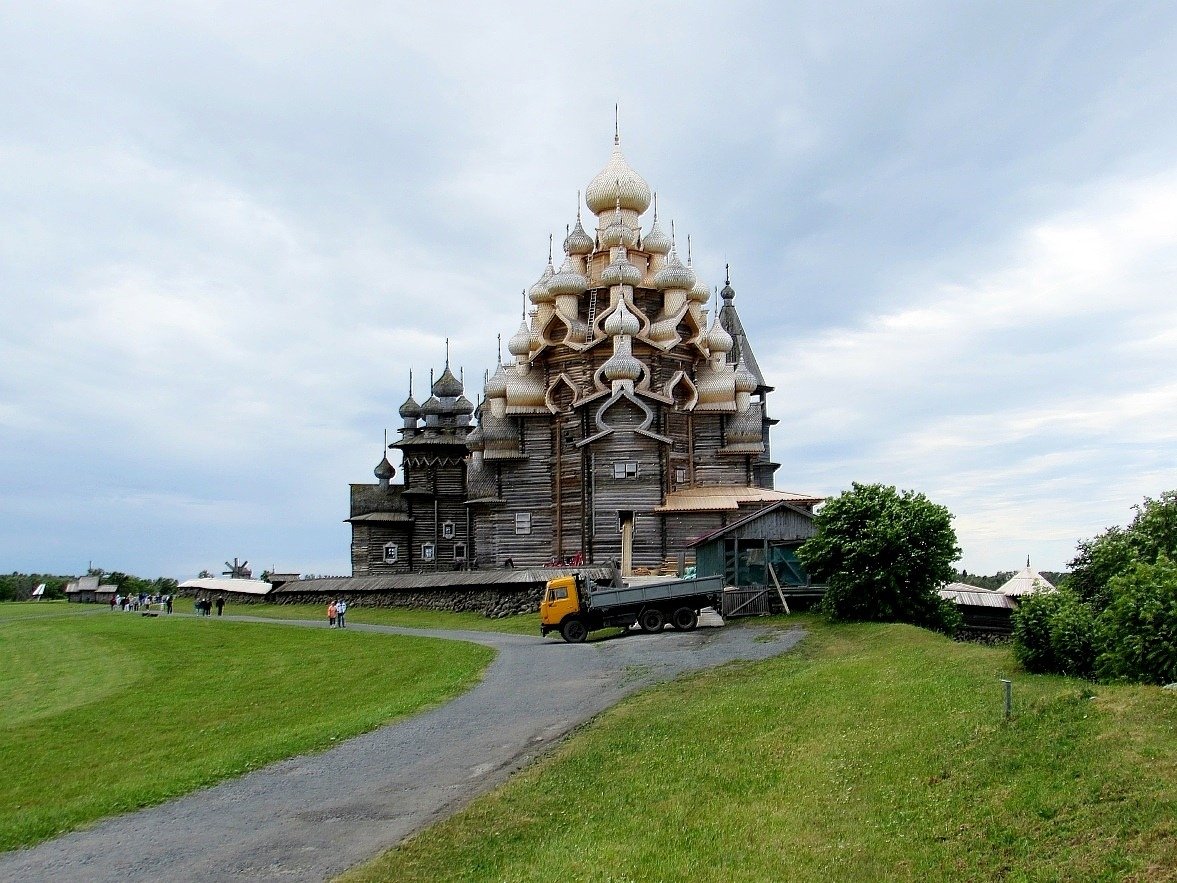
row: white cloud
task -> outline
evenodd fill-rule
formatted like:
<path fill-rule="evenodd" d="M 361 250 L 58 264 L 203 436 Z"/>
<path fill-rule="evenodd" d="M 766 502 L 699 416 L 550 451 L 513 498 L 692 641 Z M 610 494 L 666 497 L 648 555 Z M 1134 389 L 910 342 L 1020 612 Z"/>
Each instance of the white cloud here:
<path fill-rule="evenodd" d="M 1050 557 L 1042 566 L 1061 567 L 1073 552 L 1073 540 L 1116 522 L 1126 504 L 1172 485 L 1177 477 L 1177 386 L 1171 364 L 1177 313 L 1170 295 L 1177 250 L 1177 173 L 1136 181 L 1113 180 L 1063 216 L 1026 226 L 1010 266 L 995 268 L 970 282 L 893 292 L 893 310 L 866 318 L 855 327 L 826 330 L 794 351 L 779 351 L 764 361 L 789 400 L 788 430 L 778 444 L 790 481 L 802 481 L 825 445 L 849 452 L 840 462 L 836 452 L 821 463 L 821 475 L 838 489 L 853 480 L 881 480 L 924 490 L 956 511 L 966 564 L 974 571 L 1013 567 L 1027 544 L 1042 543 Z"/>

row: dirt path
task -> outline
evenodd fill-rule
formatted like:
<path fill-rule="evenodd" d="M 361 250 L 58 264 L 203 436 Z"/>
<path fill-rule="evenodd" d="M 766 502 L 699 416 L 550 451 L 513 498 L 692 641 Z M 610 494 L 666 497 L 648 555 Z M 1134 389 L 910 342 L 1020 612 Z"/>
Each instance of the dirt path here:
<path fill-rule="evenodd" d="M 791 649 L 803 636 L 800 630 L 785 632 L 752 626 L 701 628 L 693 633 L 639 634 L 579 646 L 527 636 L 482 632 L 419 630 L 355 624 L 354 629 L 467 640 L 493 647 L 499 652 L 476 689 L 443 706 L 355 738 L 323 753 L 293 758 L 153 808 L 113 818 L 34 847 L 0 856 L 0 880 L 41 881 L 197 881 L 254 880 L 321 881 L 369 858 L 458 809 L 501 782 L 575 727 L 638 688 L 730 661 L 763 659 Z M 288 623 L 293 626 L 325 627 L 324 623 Z"/>

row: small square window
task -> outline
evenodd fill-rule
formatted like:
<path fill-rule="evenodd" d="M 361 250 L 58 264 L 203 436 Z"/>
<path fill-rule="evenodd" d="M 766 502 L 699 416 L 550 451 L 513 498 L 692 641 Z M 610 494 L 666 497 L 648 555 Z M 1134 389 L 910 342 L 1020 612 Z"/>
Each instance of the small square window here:
<path fill-rule="evenodd" d="M 519 535 L 531 534 L 531 513 L 527 512 L 519 512 L 515 514 L 515 533 Z"/>
<path fill-rule="evenodd" d="M 674 472 L 674 478 L 675 482 L 681 484 L 687 482 L 687 468 L 684 466 L 676 466 Z"/>
<path fill-rule="evenodd" d="M 636 462 L 628 461 L 621 461 L 614 463 L 614 475 L 615 479 L 621 479 L 636 478 L 638 474 L 638 466 Z"/>
<path fill-rule="evenodd" d="M 454 539 L 456 531 L 454 522 L 447 520 L 441 524 L 442 536 L 445 539 L 450 540 Z"/>
<path fill-rule="evenodd" d="M 421 547 L 421 556 L 423 561 L 427 562 L 431 562 L 435 560 L 436 549 L 434 543 L 424 543 Z"/>
<path fill-rule="evenodd" d="M 398 547 L 396 543 L 391 542 L 384 545 L 383 550 L 383 561 L 387 564 L 395 564 L 398 560 Z"/>
<path fill-rule="evenodd" d="M 464 561 L 467 556 L 467 547 L 465 543 L 456 543 L 454 546 L 454 558 L 458 561 Z"/>

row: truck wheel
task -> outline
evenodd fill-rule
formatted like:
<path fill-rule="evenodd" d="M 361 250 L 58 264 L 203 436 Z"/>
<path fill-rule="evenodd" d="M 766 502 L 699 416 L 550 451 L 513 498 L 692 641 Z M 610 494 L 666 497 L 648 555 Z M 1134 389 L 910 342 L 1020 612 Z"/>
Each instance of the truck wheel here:
<path fill-rule="evenodd" d="M 695 610 L 688 607 L 681 607 L 676 609 L 672 615 L 671 624 L 676 630 L 683 631 L 690 631 L 696 628 L 698 621 L 698 616 Z"/>
<path fill-rule="evenodd" d="M 561 634 L 565 641 L 569 643 L 581 643 L 585 641 L 588 633 L 588 631 L 583 621 L 578 618 L 573 618 L 566 621 L 561 628 Z"/>
<path fill-rule="evenodd" d="M 663 612 L 657 608 L 646 608 L 640 614 L 638 620 L 639 626 L 643 632 L 650 633 L 656 633 L 661 632 L 665 624 L 665 618 Z"/>

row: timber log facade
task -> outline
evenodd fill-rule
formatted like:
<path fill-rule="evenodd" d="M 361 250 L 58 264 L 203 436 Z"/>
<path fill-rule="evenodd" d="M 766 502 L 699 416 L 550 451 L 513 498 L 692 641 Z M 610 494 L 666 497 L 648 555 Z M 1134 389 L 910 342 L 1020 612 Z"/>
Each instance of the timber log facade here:
<path fill-rule="evenodd" d="M 422 404 L 410 396 L 400 409 L 402 437 L 387 447 L 401 453 L 401 482 L 386 455 L 375 469 L 377 483 L 351 486 L 352 564 L 355 577 L 447 570 L 620 562 L 623 572 L 665 570 L 689 548 L 688 541 L 781 500 L 809 510 L 820 498 L 773 489 L 776 465 L 769 452 L 769 392 L 737 311 L 729 272 L 710 318 L 711 289 L 695 274 L 689 248 L 685 264 L 658 221 L 656 202 L 649 227 L 641 222 L 653 199 L 648 184 L 627 164 L 616 138 L 611 159 L 586 188 L 584 202 L 597 221 L 586 231 L 580 211 L 563 244 L 565 257 L 558 271 L 551 261 L 527 294 L 531 306 L 507 346 L 512 359 L 487 376 L 476 408 L 447 363 Z"/>

